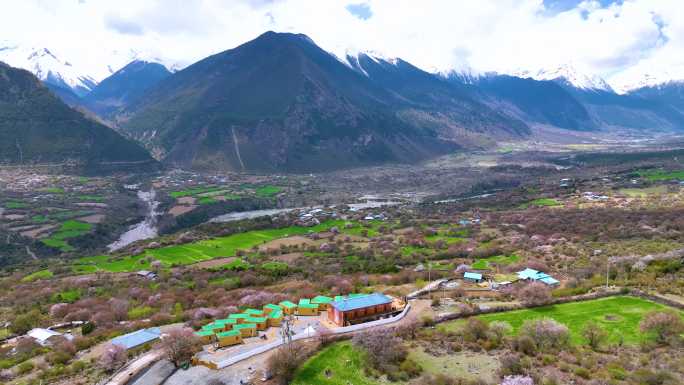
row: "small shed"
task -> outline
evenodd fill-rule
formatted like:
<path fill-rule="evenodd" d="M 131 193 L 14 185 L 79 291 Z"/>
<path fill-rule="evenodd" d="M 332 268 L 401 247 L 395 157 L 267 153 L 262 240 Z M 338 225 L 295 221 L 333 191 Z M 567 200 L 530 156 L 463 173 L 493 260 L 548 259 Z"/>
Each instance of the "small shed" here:
<path fill-rule="evenodd" d="M 114 345 L 118 345 L 123 347 L 127 350 L 143 345 L 147 343 L 155 340 L 159 338 L 161 334 L 160 328 L 155 327 L 155 328 L 142 329 L 137 331 L 120 336 L 112 339 L 111 343 Z"/>
<path fill-rule="evenodd" d="M 201 330 L 195 333 L 195 335 L 199 338 L 203 345 L 206 345 L 212 343 L 215 334 L 210 330 Z"/>
<path fill-rule="evenodd" d="M 280 309 L 276 310 L 273 310 L 268 316 L 268 323 L 269 327 L 279 327 L 281 324 L 283 317 L 283 311 Z"/>
<path fill-rule="evenodd" d="M 226 324 L 222 323 L 220 323 L 212 322 L 212 323 L 202 326 L 201 330 L 203 331 L 207 331 L 213 333 L 218 333 L 224 331 L 226 331 Z M 229 329 L 231 328 L 230 326 Z"/>
<path fill-rule="evenodd" d="M 44 346 L 51 345 L 53 341 L 56 341 L 64 336 L 60 333 L 49 329 L 39 328 L 34 328 L 27 333 L 27 335 L 35 340 L 39 345 Z"/>
<path fill-rule="evenodd" d="M 297 309 L 297 305 L 294 303 L 290 301 L 284 301 L 279 303 L 279 305 L 283 310 L 284 314 L 290 315 L 295 313 Z"/>
<path fill-rule="evenodd" d="M 246 309 L 243 313 L 253 317 L 260 317 L 264 315 L 264 310 L 255 309 L 249 308 L 251 309 Z"/>
<path fill-rule="evenodd" d="M 323 311 L 327 310 L 328 306 L 333 302 L 333 298 L 321 295 L 319 295 L 310 300 L 311 304 L 313 304 L 318 305 L 319 309 L 319 311 Z"/>
<path fill-rule="evenodd" d="M 232 331 L 221 332 L 216 335 L 217 339 L 218 346 L 221 347 L 231 346 L 242 343 L 242 335 L 241 331 L 237 330 L 230 330 Z"/>
<path fill-rule="evenodd" d="M 313 305 L 309 299 L 300 299 L 300 300 L 297 306 L 297 315 L 304 316 L 313 316 L 318 315 L 318 305 L 314 304 Z"/>
<path fill-rule="evenodd" d="M 264 314 L 269 314 L 274 311 L 277 310 L 283 311 L 282 310 L 282 309 L 279 305 L 273 304 L 268 304 L 263 307 Z"/>
<path fill-rule="evenodd" d="M 245 323 L 241 324 L 238 324 L 233 327 L 233 331 L 239 331 L 241 335 L 241 337 L 245 338 L 248 337 L 253 337 L 257 336 L 257 327 L 255 324 L 251 323 Z"/>
<path fill-rule="evenodd" d="M 465 272 L 463 276 L 464 280 L 471 282 L 477 283 L 481 282 L 483 278 L 481 273 L 467 272 Z"/>
<path fill-rule="evenodd" d="M 237 324 L 245 323 L 247 318 L 250 318 L 250 315 L 242 313 L 238 313 L 234 314 L 230 314 L 228 318 L 228 319 L 232 319 L 236 320 Z"/>
<path fill-rule="evenodd" d="M 255 324 L 257 329 L 258 330 L 262 331 L 267 329 L 268 327 L 268 319 L 265 317 L 251 317 L 246 319 L 246 322 L 250 324 Z"/>

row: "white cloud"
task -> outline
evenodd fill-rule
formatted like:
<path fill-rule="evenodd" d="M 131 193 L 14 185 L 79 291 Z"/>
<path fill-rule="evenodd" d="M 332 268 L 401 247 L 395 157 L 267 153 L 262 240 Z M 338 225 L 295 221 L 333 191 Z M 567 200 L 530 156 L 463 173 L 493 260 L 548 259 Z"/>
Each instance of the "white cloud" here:
<path fill-rule="evenodd" d="M 398 56 L 424 69 L 439 70 L 469 66 L 481 71 L 495 70 L 504 72 L 522 68 L 531 70 L 571 62 L 589 72 L 616 79 L 626 72 L 640 74 L 657 62 L 660 69 L 683 65 L 684 19 L 679 0 L 629 0 L 603 7 L 597 1 L 584 1 L 576 7 L 562 12 L 549 12 L 541 0 L 481 0 L 468 2 L 443 0 L 417 2 L 413 0 L 332 0 L 320 1 L 298 0 L 254 0 L 236 1 L 214 0 L 120 0 L 115 2 L 103 0 L 17 0 L 5 2 L 0 18 L 0 36 L 11 41 L 46 47 L 63 53 L 69 61 L 88 69 L 95 77 L 107 76 L 106 64 L 122 65 L 126 63 L 106 63 L 114 52 L 141 51 L 188 64 L 210 54 L 234 47 L 268 30 L 305 33 L 325 49 L 337 52 L 344 48 L 372 50 L 390 56 Z M 367 5 L 369 17 L 360 18 L 348 11 L 348 5 Z"/>

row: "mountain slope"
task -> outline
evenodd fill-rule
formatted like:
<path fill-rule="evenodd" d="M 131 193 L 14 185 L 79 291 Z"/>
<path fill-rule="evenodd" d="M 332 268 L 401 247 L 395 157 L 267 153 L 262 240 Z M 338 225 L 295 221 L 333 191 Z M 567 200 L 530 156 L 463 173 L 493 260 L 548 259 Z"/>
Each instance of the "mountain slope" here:
<path fill-rule="evenodd" d="M 116 110 L 125 106 L 142 95 L 147 89 L 172 74 L 166 67 L 158 63 L 139 60 L 135 60 L 130 63 L 110 76 L 103 80 L 89 93 L 84 98 L 84 103 L 87 108 L 100 115 L 107 115 Z"/>
<path fill-rule="evenodd" d="M 602 128 L 621 128 L 641 130 L 666 131 L 675 131 L 684 130 L 684 113 L 673 106 L 668 100 L 660 99 L 646 93 L 640 95 L 636 93 L 632 94 L 620 95 L 611 91 L 585 90 L 568 88 L 571 93 L 582 103 L 589 112 L 593 120 Z"/>
<path fill-rule="evenodd" d="M 0 61 L 0 162 L 6 164 L 67 163 L 84 167 L 91 171 L 116 168 L 116 165 L 135 164 L 139 166 L 151 165 L 155 163 L 144 149 L 135 143 L 122 137 L 108 127 L 87 119 L 79 112 L 68 107 L 49 91 L 37 78 L 27 71 L 13 68 Z"/>
<path fill-rule="evenodd" d="M 400 92 L 357 72 L 318 47 L 305 35 L 269 32 L 236 48 L 208 57 L 161 81 L 119 116 L 123 129 L 152 148 L 157 156 L 170 164 L 203 169 L 308 171 L 330 169 L 388 162 L 410 162 L 447 152 L 460 147 L 454 140 L 456 128 L 467 130 L 461 122 L 451 122 L 446 114 L 434 114 L 435 106 L 425 107 L 427 102 L 407 92 Z M 492 115 L 501 120 L 496 124 L 503 129 L 509 122 L 489 109 Z M 470 100 L 453 98 L 464 106 L 474 105 Z M 488 109 L 478 104 L 475 108 Z M 483 132 L 489 127 L 478 127 Z"/>
<path fill-rule="evenodd" d="M 547 124 L 562 128 L 574 130 L 592 130 L 597 129 L 584 106 L 566 90 L 554 81 L 546 80 L 536 80 L 529 78 L 521 78 L 507 75 L 489 74 L 476 77 L 470 76 L 464 76 L 457 73 L 449 73 L 447 79 L 453 83 L 461 84 L 465 81 L 474 86 L 495 104 L 507 103 L 519 111 L 520 118 L 529 122 L 535 122 Z"/>
<path fill-rule="evenodd" d="M 485 133 L 494 137 L 501 138 L 519 137 L 529 134 L 529 128 L 522 122 L 493 110 L 479 100 L 479 95 L 470 87 L 457 84 L 451 84 L 432 74 L 426 72 L 399 58 L 391 59 L 385 59 L 362 53 L 354 56 L 348 56 L 346 60 L 354 70 L 364 75 L 372 82 L 391 92 L 400 100 L 407 103 L 401 106 L 400 114 L 419 119 L 426 113 L 430 114 L 430 118 L 460 129 L 466 128 L 473 133 Z M 414 121 L 415 125 L 429 124 L 429 120 L 423 120 Z M 443 134 L 448 135 L 448 131 Z"/>

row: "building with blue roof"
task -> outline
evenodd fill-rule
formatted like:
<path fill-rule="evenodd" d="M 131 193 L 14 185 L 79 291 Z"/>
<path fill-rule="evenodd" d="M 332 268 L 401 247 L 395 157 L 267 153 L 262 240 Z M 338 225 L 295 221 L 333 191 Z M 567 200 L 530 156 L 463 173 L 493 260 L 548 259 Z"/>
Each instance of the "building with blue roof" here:
<path fill-rule="evenodd" d="M 481 282 L 483 279 L 483 277 L 481 273 L 467 272 L 465 272 L 463 276 L 464 280 L 465 280 L 477 283 Z"/>
<path fill-rule="evenodd" d="M 517 272 L 518 278 L 522 280 L 539 281 L 550 286 L 554 286 L 559 284 L 560 282 L 546 273 L 535 270 L 534 269 L 526 268 L 525 270 Z"/>
<path fill-rule="evenodd" d="M 159 328 L 155 327 L 153 328 L 143 329 L 130 333 L 116 337 L 110 342 L 114 345 L 118 345 L 121 346 L 127 350 L 137 347 L 160 338 L 161 332 Z"/>
<path fill-rule="evenodd" d="M 366 322 L 371 320 L 380 318 L 391 313 L 395 310 L 392 305 L 393 299 L 381 293 L 374 293 L 369 295 L 357 296 L 350 296 L 331 302 L 328 308 L 328 319 L 339 326 L 343 326 L 357 323 Z"/>

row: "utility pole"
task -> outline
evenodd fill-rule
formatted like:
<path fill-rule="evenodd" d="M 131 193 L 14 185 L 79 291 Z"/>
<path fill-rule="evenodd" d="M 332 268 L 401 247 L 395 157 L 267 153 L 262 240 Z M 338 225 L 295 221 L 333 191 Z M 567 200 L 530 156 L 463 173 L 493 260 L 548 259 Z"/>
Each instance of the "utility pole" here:
<path fill-rule="evenodd" d="M 608 290 L 609 284 L 609 272 L 610 260 L 611 259 L 607 258 L 606 265 L 607 270 L 606 271 L 606 290 Z"/>

